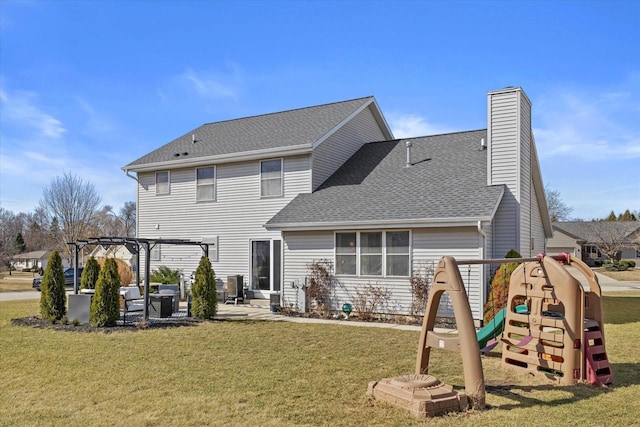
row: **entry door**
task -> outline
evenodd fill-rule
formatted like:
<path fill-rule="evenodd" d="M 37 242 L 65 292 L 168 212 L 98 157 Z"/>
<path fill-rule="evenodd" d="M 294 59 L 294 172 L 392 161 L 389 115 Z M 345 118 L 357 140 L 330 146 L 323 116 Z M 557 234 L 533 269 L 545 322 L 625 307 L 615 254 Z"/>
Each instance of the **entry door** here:
<path fill-rule="evenodd" d="M 254 292 L 254 295 L 258 297 L 267 298 L 270 293 L 280 291 L 281 287 L 282 273 L 282 244 L 281 240 L 251 240 L 251 288 Z"/>

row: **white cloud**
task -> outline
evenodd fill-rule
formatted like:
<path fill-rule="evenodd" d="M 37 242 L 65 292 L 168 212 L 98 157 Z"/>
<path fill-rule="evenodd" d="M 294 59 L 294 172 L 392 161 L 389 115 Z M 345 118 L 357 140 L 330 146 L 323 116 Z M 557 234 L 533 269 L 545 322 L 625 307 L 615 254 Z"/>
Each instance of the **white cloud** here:
<path fill-rule="evenodd" d="M 203 72 L 198 73 L 191 69 L 187 69 L 184 73 L 180 75 L 180 78 L 188 83 L 193 90 L 201 97 L 215 99 L 237 99 L 239 90 L 237 74 L 235 71 L 231 77 L 222 77 Z M 231 80 L 230 83 L 224 81 Z"/>
<path fill-rule="evenodd" d="M 432 124 L 427 122 L 426 118 L 420 116 L 415 114 L 406 114 L 392 113 L 387 115 L 389 124 L 396 138 L 406 138 L 440 134 L 449 132 L 451 131 L 441 126 Z"/>
<path fill-rule="evenodd" d="M 537 102 L 534 112 L 534 132 L 541 159 L 560 155 L 588 161 L 598 161 L 616 159 L 640 158 L 640 119 L 639 121 L 640 103 L 639 94 L 635 92 L 632 84 L 626 91 L 617 90 L 592 93 L 587 91 L 561 90 L 544 95 Z"/>
<path fill-rule="evenodd" d="M 62 124 L 62 122 L 51 115 L 42 111 L 36 104 L 36 94 L 29 92 L 16 92 L 9 94 L 4 89 L 0 89 L 0 114 L 5 118 L 1 121 L 6 123 L 10 121 L 12 125 L 27 128 L 35 132 L 37 136 L 52 139 L 60 139 L 66 131 Z"/>

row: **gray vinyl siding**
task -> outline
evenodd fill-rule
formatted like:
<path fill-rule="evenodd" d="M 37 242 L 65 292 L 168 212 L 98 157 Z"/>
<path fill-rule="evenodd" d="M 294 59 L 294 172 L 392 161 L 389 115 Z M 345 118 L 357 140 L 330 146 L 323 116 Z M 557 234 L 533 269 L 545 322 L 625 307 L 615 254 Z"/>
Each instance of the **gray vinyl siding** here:
<path fill-rule="evenodd" d="M 384 140 L 385 136 L 380 128 L 371 111 L 371 105 L 362 111 L 348 122 L 332 135 L 324 141 L 314 150 L 312 163 L 313 171 L 313 189 L 314 191 L 360 148 L 364 143 Z"/>
<path fill-rule="evenodd" d="M 224 279 L 228 275 L 242 274 L 247 281 L 249 277 L 249 251 L 251 239 L 280 239 L 280 232 L 267 232 L 263 225 L 299 193 L 307 191 L 310 185 L 309 155 L 283 158 L 283 197 L 260 198 L 260 161 L 251 161 L 216 165 L 216 200 L 212 202 L 195 202 L 195 168 L 171 170 L 171 190 L 169 195 L 155 196 L 155 173 L 141 173 L 139 177 L 142 184 L 148 185 L 148 191 L 139 186 L 138 237 L 158 238 L 201 239 L 206 236 L 218 236 L 218 260 L 211 262 L 218 279 Z M 180 246 L 162 245 L 161 250 L 161 261 L 151 261 L 152 269 L 165 265 L 189 273 L 197 268 L 202 252 L 198 246 Z"/>
<path fill-rule="evenodd" d="M 413 266 L 432 261 L 436 264 L 442 256 L 450 255 L 460 259 L 477 259 L 482 256 L 479 246 L 480 236 L 475 227 L 464 228 L 427 228 L 413 229 L 411 233 L 412 241 L 411 262 Z M 287 306 L 296 304 L 296 290 L 291 287 L 291 282 L 302 279 L 307 275 L 307 265 L 315 260 L 327 259 L 334 261 L 334 231 L 319 231 L 317 232 L 283 232 L 284 247 L 285 281 L 283 303 Z M 413 300 L 409 278 L 369 277 L 336 276 L 331 304 L 333 309 L 338 309 L 346 302 L 353 302 L 357 290 L 370 283 L 374 286 L 383 286 L 390 294 L 390 299 L 382 309 L 383 312 L 394 314 L 409 314 Z M 481 319 L 483 293 L 481 287 L 485 281 L 482 266 L 461 266 L 461 273 L 466 286 L 474 318 Z M 438 314 L 439 316 L 448 317 L 454 316 L 447 296 L 442 299 Z"/>
<path fill-rule="evenodd" d="M 549 254 L 559 254 L 557 253 L 567 252 L 580 258 L 581 258 L 580 245 L 578 244 L 576 239 L 568 235 L 561 231 L 554 229 L 553 237 L 547 241 L 547 250 Z"/>
<path fill-rule="evenodd" d="M 532 186 L 532 192 L 533 204 L 531 224 L 532 232 L 532 236 L 534 239 L 534 247 L 532 255 L 534 256 L 540 253 L 547 253 L 547 240 L 545 234 L 541 215 L 539 207 L 537 203 L 537 194 L 534 188 Z"/>

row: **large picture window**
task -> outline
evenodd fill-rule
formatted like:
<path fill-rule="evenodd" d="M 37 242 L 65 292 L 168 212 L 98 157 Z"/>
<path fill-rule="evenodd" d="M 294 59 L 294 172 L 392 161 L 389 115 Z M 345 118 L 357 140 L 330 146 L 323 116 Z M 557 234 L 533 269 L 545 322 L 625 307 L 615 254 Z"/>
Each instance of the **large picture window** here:
<path fill-rule="evenodd" d="M 215 200 L 215 167 L 210 167 L 196 168 L 196 201 L 211 201 Z"/>
<path fill-rule="evenodd" d="M 283 193 L 282 188 L 282 159 L 273 160 L 261 161 L 260 165 L 261 171 L 260 175 L 261 185 L 261 197 L 267 197 L 282 196 Z"/>
<path fill-rule="evenodd" d="M 164 171 L 160 172 L 156 172 L 155 180 L 156 184 L 156 194 L 169 194 L 170 188 L 169 171 Z"/>
<path fill-rule="evenodd" d="M 341 275 L 399 277 L 410 277 L 410 231 L 345 232 L 335 233 L 335 264 L 336 274 Z"/>

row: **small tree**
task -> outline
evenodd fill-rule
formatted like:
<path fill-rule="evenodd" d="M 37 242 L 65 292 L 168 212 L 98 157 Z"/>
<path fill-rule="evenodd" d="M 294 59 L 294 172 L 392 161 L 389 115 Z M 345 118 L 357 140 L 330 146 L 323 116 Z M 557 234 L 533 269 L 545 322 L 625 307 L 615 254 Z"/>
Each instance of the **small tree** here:
<path fill-rule="evenodd" d="M 96 259 L 92 255 L 87 262 L 83 270 L 80 281 L 80 289 L 94 289 L 99 276 L 100 270 L 100 266 Z"/>
<path fill-rule="evenodd" d="M 106 260 L 104 267 L 100 271 L 99 276 L 96 283 L 95 292 L 91 305 L 89 320 L 91 325 L 96 327 L 111 326 L 115 325 L 120 314 L 119 297 L 120 279 L 118 275 L 117 263 L 111 258 Z"/>
<path fill-rule="evenodd" d="M 501 309 L 505 307 L 508 296 L 508 292 L 511 276 L 513 272 L 519 265 L 519 263 L 509 263 L 501 264 L 499 268 L 495 271 L 494 275 L 491 281 L 491 287 L 488 300 L 484 307 L 484 319 L 485 323 L 491 321 Z M 521 258 L 521 255 L 516 251 L 512 249 L 505 255 L 505 258 Z"/>
<path fill-rule="evenodd" d="M 54 251 L 50 257 L 41 284 L 40 311 L 43 319 L 50 319 L 55 318 L 57 321 L 66 315 L 66 305 L 65 280 L 62 265 L 62 260 L 58 251 Z"/>
<path fill-rule="evenodd" d="M 211 319 L 217 314 L 217 298 L 215 273 L 208 258 L 203 256 L 196 271 L 195 280 L 191 288 L 192 296 L 192 302 L 191 311 L 194 318 Z"/>

